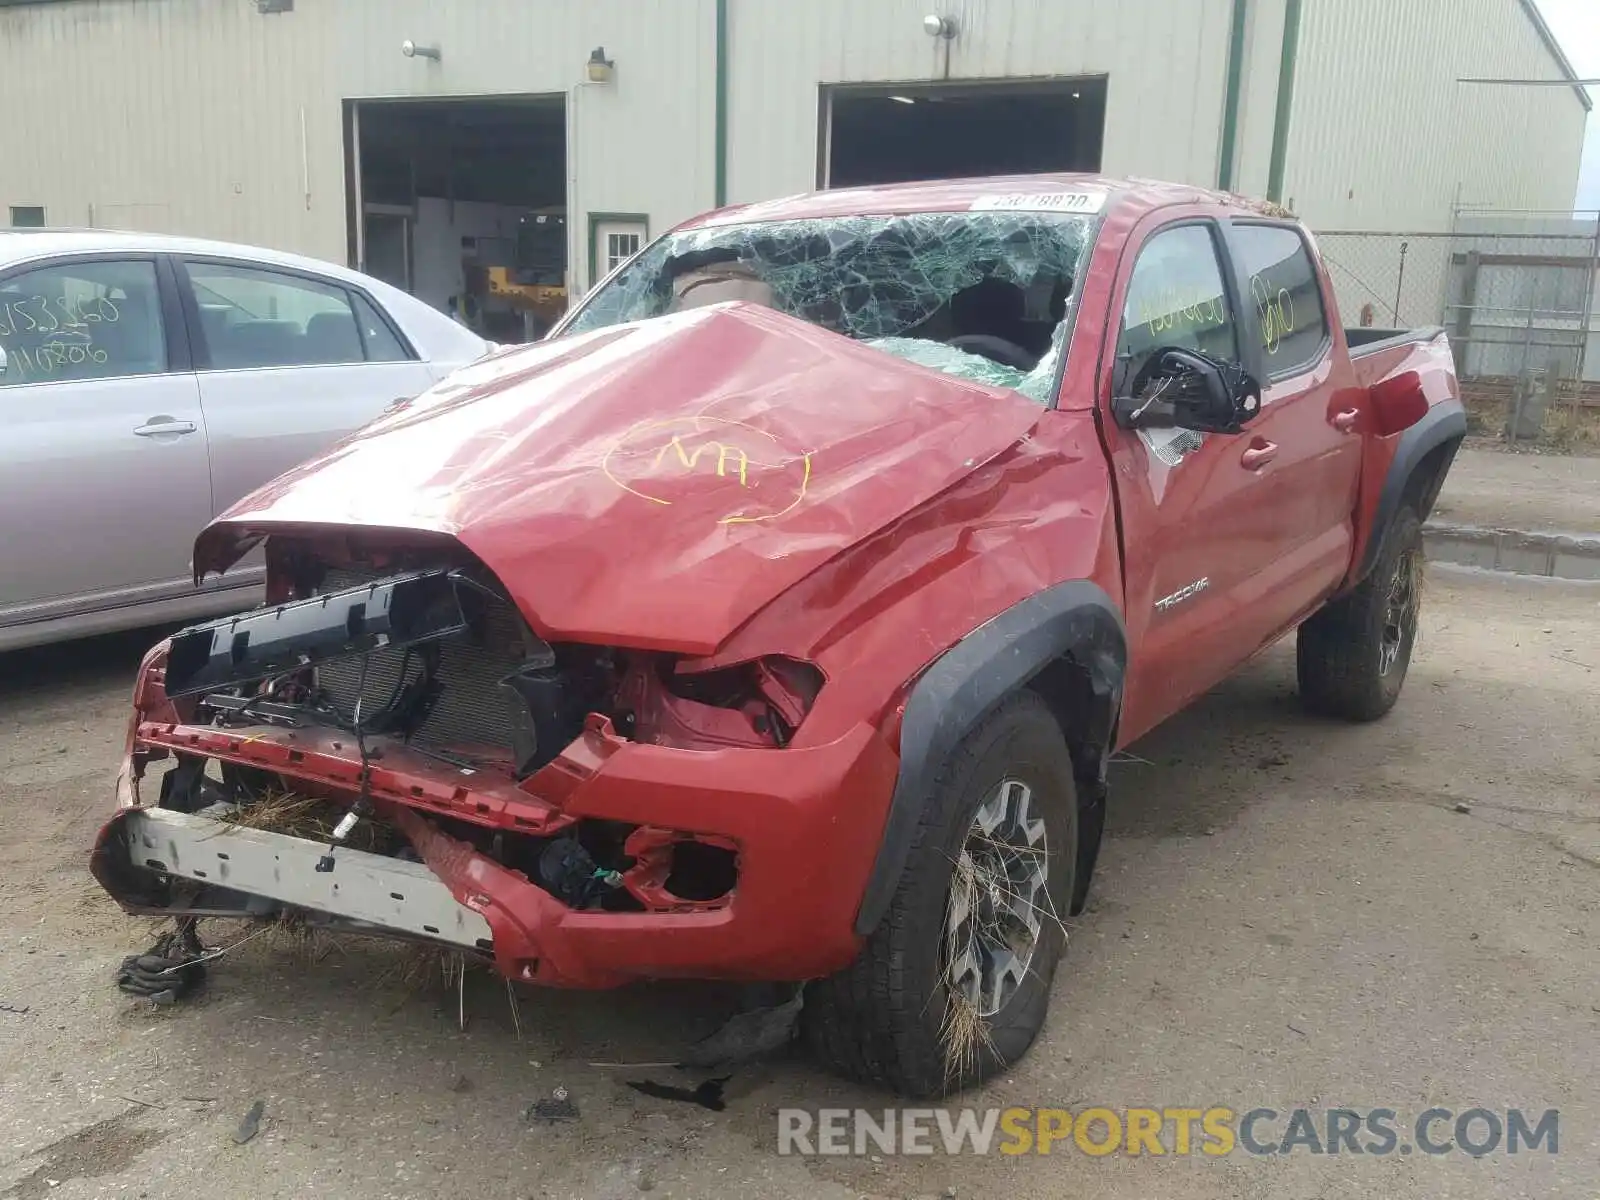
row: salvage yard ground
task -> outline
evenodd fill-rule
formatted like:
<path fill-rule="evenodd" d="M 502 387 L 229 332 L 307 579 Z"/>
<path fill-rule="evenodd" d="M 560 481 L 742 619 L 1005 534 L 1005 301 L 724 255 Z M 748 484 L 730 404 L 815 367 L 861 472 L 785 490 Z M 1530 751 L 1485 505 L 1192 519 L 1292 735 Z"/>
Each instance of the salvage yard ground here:
<path fill-rule="evenodd" d="M 597 1070 L 589 1062 L 660 1062 L 717 1024 L 727 993 L 686 984 L 605 994 L 526 993 L 518 1042 L 500 983 L 469 976 L 467 1034 L 455 1029 L 455 1002 L 436 981 L 407 984 L 396 948 L 335 949 L 317 961 L 266 938 L 219 962 L 207 992 L 191 1005 L 156 1012 L 113 991 L 112 967 L 150 938 L 145 923 L 124 919 L 88 880 L 84 851 L 109 802 L 131 676 L 148 633 L 0 659 L 0 1006 L 0 1197 L 399 1197 L 864 1196 L 1339 1197 L 1534 1196 L 1594 1198 L 1600 1182 L 1600 587 L 1434 571 L 1422 640 L 1399 708 L 1376 727 L 1344 727 L 1302 717 L 1293 699 L 1293 648 L 1280 647 L 1142 743 L 1114 769 L 1111 825 L 1090 911 L 1075 929 L 1044 1037 L 1018 1069 L 968 1102 L 984 1105 L 1314 1107 L 1560 1109 L 1560 1153 L 1485 1157 L 1087 1158 L 1069 1149 L 1046 1158 L 777 1158 L 776 1109 L 889 1104 L 793 1060 L 746 1069 L 730 1082 L 725 1113 L 645 1098 L 623 1082 L 672 1072 Z M 530 1128 L 522 1111 L 564 1085 L 582 1112 L 576 1124 Z M 260 1135 L 236 1146 L 239 1121 L 256 1099 L 266 1101 Z"/>

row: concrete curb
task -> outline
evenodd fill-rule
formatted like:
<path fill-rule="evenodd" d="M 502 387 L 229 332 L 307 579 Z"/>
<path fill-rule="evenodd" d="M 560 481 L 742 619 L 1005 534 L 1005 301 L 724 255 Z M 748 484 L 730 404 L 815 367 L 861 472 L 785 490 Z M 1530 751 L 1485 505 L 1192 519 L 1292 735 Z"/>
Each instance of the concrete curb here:
<path fill-rule="evenodd" d="M 1586 581 L 1600 581 L 1600 534 L 1549 533 L 1430 522 L 1424 525 L 1424 546 L 1429 558 L 1436 561 L 1512 573 Z"/>

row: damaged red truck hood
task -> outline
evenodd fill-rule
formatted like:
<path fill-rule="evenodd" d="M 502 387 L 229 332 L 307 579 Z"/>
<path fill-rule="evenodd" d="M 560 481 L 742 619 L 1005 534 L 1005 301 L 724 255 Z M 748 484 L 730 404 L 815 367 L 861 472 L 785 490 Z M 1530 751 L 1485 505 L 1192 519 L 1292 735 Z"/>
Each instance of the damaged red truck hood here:
<path fill-rule="evenodd" d="M 1017 442 L 1040 418 L 1039 406 L 1012 392 L 947 377 L 757 305 L 724 304 L 529 347 L 467 368 L 407 406 L 245 498 L 207 528 L 196 543 L 196 576 L 225 569 L 264 534 L 325 529 L 415 530 L 454 536 L 496 574 L 536 632 L 544 638 L 708 654 L 761 607 L 829 559 L 930 498 Z"/>

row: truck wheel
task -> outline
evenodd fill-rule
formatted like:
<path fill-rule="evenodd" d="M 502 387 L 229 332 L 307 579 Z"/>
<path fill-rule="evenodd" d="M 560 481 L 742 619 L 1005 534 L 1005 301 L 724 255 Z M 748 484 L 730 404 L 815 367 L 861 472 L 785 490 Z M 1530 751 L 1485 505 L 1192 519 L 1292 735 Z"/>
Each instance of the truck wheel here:
<path fill-rule="evenodd" d="M 948 1094 L 980 1082 L 1021 1058 L 1043 1026 L 1052 978 L 1066 941 L 1065 919 L 1073 892 L 1079 822 L 1071 758 L 1058 723 L 1038 695 L 1025 691 L 1010 697 L 963 740 L 945 762 L 936 778 L 896 892 L 886 913 L 853 964 L 831 978 L 811 984 L 803 1012 L 807 1041 L 819 1061 L 846 1077 L 918 1098 Z"/>
<path fill-rule="evenodd" d="M 1415 641 L 1420 610 L 1423 562 L 1421 524 L 1415 511 L 1403 507 L 1389 527 L 1376 563 L 1367 578 L 1354 590 L 1323 608 L 1299 628 L 1297 648 L 1297 675 L 1303 703 L 1313 713 L 1355 721 L 1373 721 L 1390 711 L 1399 696 Z"/>

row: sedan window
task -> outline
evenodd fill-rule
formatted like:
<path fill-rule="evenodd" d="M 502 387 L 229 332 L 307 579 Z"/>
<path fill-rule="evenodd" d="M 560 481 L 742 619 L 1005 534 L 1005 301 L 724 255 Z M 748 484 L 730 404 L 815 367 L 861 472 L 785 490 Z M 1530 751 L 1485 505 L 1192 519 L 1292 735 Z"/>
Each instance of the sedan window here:
<path fill-rule="evenodd" d="M 0 345 L 6 360 L 0 386 L 158 374 L 167 371 L 167 355 L 155 264 L 149 261 L 82 261 L 38 268 L 0 280 Z"/>
<path fill-rule="evenodd" d="M 233 264 L 190 262 L 185 266 L 198 306 L 201 328 L 211 368 L 220 370 L 393 361 L 407 357 L 390 330 L 373 309 L 341 286 L 275 271 Z"/>
<path fill-rule="evenodd" d="M 373 304 L 360 294 L 354 294 L 355 306 L 368 361 L 381 362 L 408 361 L 412 356 L 389 325 L 377 311 Z"/>

